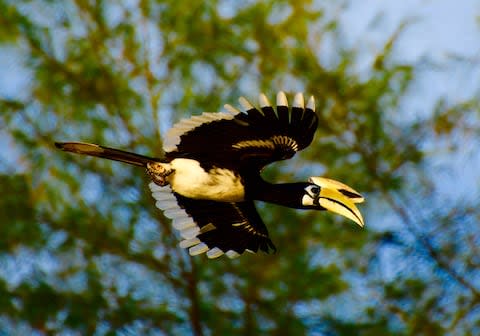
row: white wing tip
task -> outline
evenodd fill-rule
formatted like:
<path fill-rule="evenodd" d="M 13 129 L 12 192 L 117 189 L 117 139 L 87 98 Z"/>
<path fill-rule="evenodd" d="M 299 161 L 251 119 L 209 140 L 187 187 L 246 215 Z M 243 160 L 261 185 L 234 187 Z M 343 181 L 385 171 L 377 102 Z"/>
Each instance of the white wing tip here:
<path fill-rule="evenodd" d="M 259 101 L 260 107 L 266 107 L 271 106 L 271 105 L 268 99 L 264 93 L 261 93 L 259 96 Z"/>
<path fill-rule="evenodd" d="M 310 97 L 307 104 L 307 108 L 313 110 L 311 111 L 315 112 L 315 100 L 314 96 L 310 96 Z"/>
<path fill-rule="evenodd" d="M 193 239 L 199 234 L 200 230 L 201 229 L 197 226 L 192 226 L 194 227 L 188 227 L 180 231 L 180 233 L 181 237 L 188 240 L 189 239 Z"/>
<path fill-rule="evenodd" d="M 215 247 L 206 252 L 208 258 L 212 259 L 217 258 L 224 254 L 224 252 L 220 249 L 217 247 Z"/>
<path fill-rule="evenodd" d="M 163 188 L 169 188 L 167 187 L 162 187 L 158 185 L 153 182 L 150 182 L 148 185 L 151 191 L 154 192 L 163 191 Z"/>
<path fill-rule="evenodd" d="M 189 217 L 177 217 L 179 218 L 174 218 L 172 221 L 172 225 L 174 228 L 175 229 L 180 231 L 186 229 L 190 227 L 195 227 L 196 225 L 196 223 Z"/>
<path fill-rule="evenodd" d="M 189 254 L 192 256 L 198 255 L 208 251 L 209 250 L 208 246 L 204 243 L 200 243 L 200 244 L 193 246 L 189 248 Z"/>
<path fill-rule="evenodd" d="M 254 109 L 253 105 L 244 97 L 243 96 L 239 98 L 239 102 L 246 111 L 253 109 Z"/>
<path fill-rule="evenodd" d="M 277 93 L 277 106 L 288 106 L 288 101 L 286 96 L 284 92 L 282 91 L 281 91 Z"/>
<path fill-rule="evenodd" d="M 188 248 L 201 243 L 201 242 L 198 238 L 194 237 L 196 238 L 182 240 L 179 244 L 180 248 Z"/>
<path fill-rule="evenodd" d="M 225 104 L 224 107 L 228 112 L 235 115 L 241 112 L 242 111 L 240 111 L 231 105 L 229 104 Z"/>
<path fill-rule="evenodd" d="M 297 93 L 294 98 L 293 107 L 297 107 L 303 109 L 304 107 L 304 98 L 302 93 Z"/>
<path fill-rule="evenodd" d="M 239 257 L 240 255 L 239 253 L 233 250 L 228 250 L 228 251 L 224 253 L 226 254 L 228 258 L 233 259 Z"/>

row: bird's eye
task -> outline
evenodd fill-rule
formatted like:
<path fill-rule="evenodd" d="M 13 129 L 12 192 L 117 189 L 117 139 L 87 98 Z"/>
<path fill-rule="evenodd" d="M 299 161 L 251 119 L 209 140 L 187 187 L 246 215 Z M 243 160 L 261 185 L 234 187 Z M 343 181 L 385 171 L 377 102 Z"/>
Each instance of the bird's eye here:
<path fill-rule="evenodd" d="M 310 197 L 314 198 L 318 195 L 320 191 L 320 187 L 316 186 L 317 185 L 310 185 L 305 189 L 310 196 Z"/>

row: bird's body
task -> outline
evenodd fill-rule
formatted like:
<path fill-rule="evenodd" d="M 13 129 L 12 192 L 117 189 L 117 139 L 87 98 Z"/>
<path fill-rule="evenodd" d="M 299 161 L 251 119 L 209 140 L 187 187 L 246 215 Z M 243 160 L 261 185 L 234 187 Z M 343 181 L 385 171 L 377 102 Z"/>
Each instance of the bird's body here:
<path fill-rule="evenodd" d="M 241 176 L 237 173 L 227 168 L 213 167 L 206 170 L 196 160 L 184 158 L 175 158 L 166 166 L 174 172 L 167 177 L 167 182 L 171 187 L 173 191 L 183 196 L 195 199 L 201 199 L 222 202 L 239 202 L 245 200 L 245 187 Z"/>
<path fill-rule="evenodd" d="M 165 215 L 173 220 L 173 225 L 184 239 L 179 246 L 189 249 L 191 256 L 206 252 L 208 257 L 215 258 L 225 254 L 230 257 L 235 257 L 246 251 L 256 252 L 259 248 L 265 252 L 275 248 L 268 235 L 267 229 L 257 212 L 253 200 L 260 200 L 294 208 L 328 210 L 342 214 L 363 227 L 363 218 L 354 204 L 363 201 L 362 196 L 348 186 L 336 181 L 318 177 L 310 178 L 309 182 L 282 184 L 272 184 L 263 180 L 260 174 L 265 166 L 275 161 L 288 159 L 311 143 L 318 123 L 313 97 L 304 105 L 303 94 L 295 95 L 293 106 L 289 107 L 285 94 L 281 91 L 277 96 L 277 108 L 273 108 L 264 94 L 260 95 L 260 109 L 255 108 L 244 97 L 240 98 L 244 113 L 226 104 L 227 112 L 207 113 L 180 121 L 167 134 L 164 141 L 165 157 L 155 158 L 92 144 L 74 142 L 56 143 L 57 147 L 67 151 L 115 160 L 146 168 L 153 181 L 150 186 L 157 207 L 164 211 Z"/>

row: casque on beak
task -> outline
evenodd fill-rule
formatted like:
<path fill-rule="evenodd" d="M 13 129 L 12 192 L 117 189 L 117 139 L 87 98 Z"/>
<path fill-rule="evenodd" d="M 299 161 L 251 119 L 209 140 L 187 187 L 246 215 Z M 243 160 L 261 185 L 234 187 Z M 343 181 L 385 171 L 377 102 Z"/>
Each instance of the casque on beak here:
<path fill-rule="evenodd" d="M 364 221 L 362 215 L 354 203 L 362 203 L 364 200 L 363 196 L 352 188 L 338 181 L 322 177 L 310 177 L 309 182 L 313 183 L 320 187 L 320 192 L 318 196 L 318 204 L 327 210 L 341 215 L 353 221 L 361 227 L 364 227 Z"/>

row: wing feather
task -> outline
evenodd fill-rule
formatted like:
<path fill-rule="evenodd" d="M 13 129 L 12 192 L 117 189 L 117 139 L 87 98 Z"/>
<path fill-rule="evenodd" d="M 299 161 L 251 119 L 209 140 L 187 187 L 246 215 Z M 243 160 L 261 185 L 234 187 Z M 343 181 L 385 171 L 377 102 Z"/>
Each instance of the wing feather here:
<path fill-rule="evenodd" d="M 240 98 L 240 103 L 244 109 L 244 113 L 227 104 L 228 113 L 208 113 L 179 122 L 169 131 L 164 142 L 164 149 L 168 158 L 186 157 L 198 160 L 207 170 L 213 166 L 227 168 L 260 170 L 266 165 L 275 161 L 291 158 L 298 151 L 302 150 L 311 143 L 318 124 L 318 118 L 315 112 L 313 96 L 309 100 L 305 108 L 303 94 L 297 94 L 294 99 L 293 106 L 289 108 L 287 98 L 283 92 L 278 92 L 277 97 L 277 107 L 272 107 L 264 94 L 259 95 L 260 110 L 244 98 Z"/>
<path fill-rule="evenodd" d="M 253 201 L 248 201 L 237 203 L 216 202 L 212 201 L 190 199 L 174 193 L 169 186 L 162 187 L 150 182 L 149 186 L 153 196 L 157 201 L 155 206 L 164 211 L 166 217 L 173 219 L 173 227 L 178 230 L 183 239 L 180 243 L 180 247 L 188 249 L 191 256 L 206 253 L 208 258 L 217 258 L 224 254 L 231 258 L 237 257 L 247 250 L 255 252 L 261 250 L 267 253 L 276 250 L 268 235 L 267 229 L 256 210 Z M 172 209 L 172 203 L 176 203 L 176 207 Z"/>

